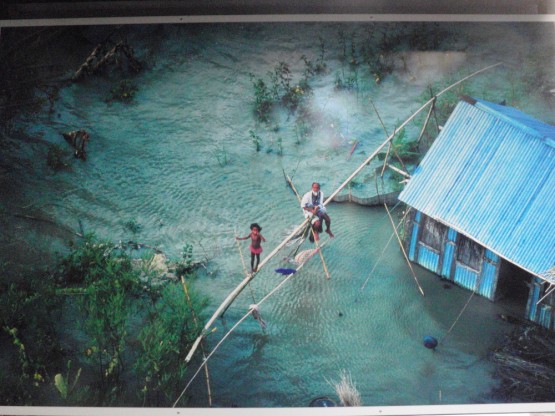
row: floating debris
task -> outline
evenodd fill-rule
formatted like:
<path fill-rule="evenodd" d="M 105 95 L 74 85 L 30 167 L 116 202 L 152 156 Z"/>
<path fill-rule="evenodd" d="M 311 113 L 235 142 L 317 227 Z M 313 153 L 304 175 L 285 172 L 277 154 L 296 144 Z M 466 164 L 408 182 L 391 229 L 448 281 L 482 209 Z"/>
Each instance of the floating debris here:
<path fill-rule="evenodd" d="M 537 325 L 524 324 L 519 326 L 510 334 L 506 336 L 501 346 L 493 350 L 490 357 L 497 367 L 494 375 L 500 379 L 500 385 L 493 392 L 494 396 L 509 402 L 555 402 L 555 391 L 552 386 L 555 379 L 555 335 L 547 330 Z"/>
<path fill-rule="evenodd" d="M 85 130 L 82 129 L 78 130 L 72 131 L 62 134 L 64 138 L 74 149 L 74 156 L 85 161 L 87 156 L 86 155 L 86 146 L 90 138 L 89 133 Z"/>

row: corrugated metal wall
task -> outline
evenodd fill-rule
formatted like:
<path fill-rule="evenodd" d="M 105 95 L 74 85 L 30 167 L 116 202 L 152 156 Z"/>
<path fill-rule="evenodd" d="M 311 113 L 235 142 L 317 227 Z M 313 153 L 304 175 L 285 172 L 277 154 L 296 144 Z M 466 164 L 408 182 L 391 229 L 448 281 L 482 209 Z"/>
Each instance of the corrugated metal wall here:
<path fill-rule="evenodd" d="M 455 259 L 456 242 L 457 232 L 451 229 L 448 229 L 447 236 L 447 241 L 445 244 L 443 259 L 442 270 L 441 275 L 446 278 L 450 279 L 452 275 Z"/>
<path fill-rule="evenodd" d="M 480 279 L 480 284 L 478 290 L 481 295 L 491 300 L 495 300 L 496 290 L 499 276 L 500 264 L 500 258 L 494 253 L 488 250 L 485 250 Z"/>
<path fill-rule="evenodd" d="M 500 259 L 496 254 L 488 250 L 484 250 L 483 258 L 479 260 L 480 268 L 476 270 L 457 261 L 457 239 L 458 233 L 452 229 L 447 230 L 442 250 L 437 250 L 421 242 L 425 230 L 421 226 L 425 216 L 417 211 L 414 216 L 410 234 L 409 256 L 410 260 L 433 272 L 442 276 L 465 288 L 474 291 L 491 300 L 495 300 L 495 295 L 499 273 Z M 431 220 L 426 217 L 426 221 Z"/>
<path fill-rule="evenodd" d="M 538 305 L 537 302 L 541 299 L 545 292 L 546 284 L 542 279 L 535 277 L 532 281 L 531 287 L 526 309 L 526 318 L 546 328 L 551 330 L 555 329 L 554 323 L 555 319 L 553 308 L 551 305 L 554 301 L 554 295 L 552 294 Z"/>

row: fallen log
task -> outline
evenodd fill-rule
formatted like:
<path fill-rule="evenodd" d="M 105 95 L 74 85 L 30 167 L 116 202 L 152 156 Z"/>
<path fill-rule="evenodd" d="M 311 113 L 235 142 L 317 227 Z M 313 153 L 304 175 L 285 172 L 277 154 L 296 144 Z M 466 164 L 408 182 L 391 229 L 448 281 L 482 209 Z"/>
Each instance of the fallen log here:
<path fill-rule="evenodd" d="M 142 70 L 142 64 L 135 58 L 133 50 L 125 41 L 120 41 L 110 49 L 102 56 L 101 52 L 105 46 L 105 43 L 98 44 L 75 73 L 72 78 L 72 81 L 77 81 L 86 75 L 90 75 L 98 72 L 110 62 L 116 60 L 118 55 L 123 55 L 127 60 L 130 70 L 136 73 Z"/>

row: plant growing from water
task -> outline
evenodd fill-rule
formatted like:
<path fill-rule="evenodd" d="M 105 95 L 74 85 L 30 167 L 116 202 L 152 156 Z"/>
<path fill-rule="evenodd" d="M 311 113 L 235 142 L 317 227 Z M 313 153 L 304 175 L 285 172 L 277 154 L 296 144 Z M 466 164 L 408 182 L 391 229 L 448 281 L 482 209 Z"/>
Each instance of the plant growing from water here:
<path fill-rule="evenodd" d="M 311 60 L 310 60 L 305 56 L 307 55 L 302 55 L 301 58 L 305 64 L 304 74 L 304 78 L 307 79 L 314 75 L 316 71 L 315 67 Z"/>
<path fill-rule="evenodd" d="M 55 388 L 63 404 L 96 406 L 120 403 L 129 386 L 146 379 L 140 369 L 149 368 L 154 371 L 149 379 L 161 381 L 161 395 L 180 385 L 185 367 L 183 358 L 199 332 L 193 321 L 193 307 L 198 314 L 206 303 L 190 289 L 186 309 L 181 284 L 168 280 L 156 285 L 140 280 L 141 269 L 133 266 L 132 258 L 123 248 L 110 242 L 98 240 L 93 234 L 88 234 L 72 247 L 70 253 L 60 261 L 55 270 L 17 278 L 0 273 L 0 329 L 4 334 L 0 339 L 4 356 L 13 357 L 12 371 L 0 372 L 0 396 L 2 405 L 37 404 L 46 388 Z M 63 363 L 58 338 L 62 336 L 56 323 L 67 306 L 71 306 L 72 321 L 77 320 L 85 335 L 75 349 L 65 350 Z M 183 270 L 190 281 L 195 277 L 195 265 L 192 259 L 192 246 L 186 245 L 183 251 Z M 148 328 L 150 324 L 161 325 L 156 337 L 138 335 L 137 320 L 140 328 Z M 160 361 L 153 352 L 159 345 L 164 348 Z M 90 390 L 79 386 L 85 372 Z M 72 371 L 72 363 L 80 362 L 77 371 Z M 150 363 L 146 367 L 137 363 L 144 359 Z M 131 383 L 122 382 L 123 373 Z M 167 399 L 158 403 L 168 405 Z M 137 347 L 144 340 L 144 347 Z"/>
<path fill-rule="evenodd" d="M 355 69 L 347 78 L 342 77 L 340 73 L 337 73 L 335 81 L 334 86 L 336 90 L 347 90 L 349 91 L 358 89 L 358 74 Z"/>
<path fill-rule="evenodd" d="M 78 369 L 73 376 L 70 374 L 71 370 L 71 360 L 69 360 L 67 364 L 67 369 L 65 377 L 62 373 L 57 373 L 54 378 L 54 384 L 61 398 L 66 405 L 74 405 L 85 402 L 88 392 L 88 388 L 86 385 L 80 389 L 76 388 L 81 375 L 82 368 Z"/>
<path fill-rule="evenodd" d="M 300 145 L 306 138 L 310 132 L 310 128 L 307 122 L 302 118 L 298 118 L 295 123 L 295 143 L 296 145 Z"/>
<path fill-rule="evenodd" d="M 350 54 L 349 63 L 352 69 L 356 68 L 357 65 L 358 67 L 359 62 L 357 57 L 356 46 L 356 32 L 352 32 L 351 34 L 350 41 Z"/>
<path fill-rule="evenodd" d="M 275 100 L 274 96 L 275 94 L 271 92 L 266 84 L 262 79 L 258 78 L 258 80 L 251 72 L 250 76 L 252 84 L 253 83 L 255 99 L 255 113 L 259 121 L 269 122 L 270 118 L 270 114 Z"/>
<path fill-rule="evenodd" d="M 350 407 L 354 406 L 357 407 L 362 405 L 360 393 L 356 387 L 356 385 L 353 381 L 351 375 L 344 370 L 340 374 L 340 380 L 334 383 L 330 383 L 334 388 L 339 398 L 342 405 L 346 407 Z"/>
<path fill-rule="evenodd" d="M 133 297 L 142 295 L 142 287 L 137 273 L 132 268 L 130 258 L 109 242 L 96 242 L 90 239 L 87 251 L 92 250 L 97 252 L 96 258 L 103 256 L 104 258 L 100 264 L 91 264 L 85 265 L 87 272 L 84 279 L 85 287 L 85 295 L 78 300 L 79 308 L 83 317 L 83 327 L 89 339 L 89 345 L 87 349 L 88 361 L 95 366 L 98 376 L 98 382 L 97 401 L 103 404 L 112 404 L 120 397 L 122 390 L 120 378 L 125 368 L 123 353 L 126 347 L 129 330 L 129 318 L 136 313 L 136 307 L 133 301 Z"/>
<path fill-rule="evenodd" d="M 193 246 L 190 244 L 185 244 L 181 252 L 181 259 L 176 265 L 176 275 L 181 276 L 188 274 L 192 272 L 195 266 L 193 260 Z"/>
<path fill-rule="evenodd" d="M 118 85 L 110 90 L 110 95 L 107 101 L 109 102 L 116 101 L 125 102 L 129 102 L 133 99 L 135 95 L 138 90 L 137 86 L 130 80 L 121 80 Z"/>
<path fill-rule="evenodd" d="M 97 240 L 94 235 L 88 234 L 83 243 L 76 248 L 70 258 L 71 266 L 64 267 L 64 272 L 80 270 L 84 276 L 81 280 L 84 284 L 85 293 L 78 301 L 83 318 L 83 326 L 89 338 L 86 353 L 89 363 L 96 367 L 98 380 L 97 403 L 111 404 L 121 395 L 123 387 L 121 376 L 126 368 L 136 371 L 141 380 L 149 379 L 162 383 L 165 393 L 173 392 L 169 386 L 177 387 L 185 369 L 183 354 L 187 351 L 198 334 L 192 323 L 191 309 L 184 307 L 184 300 L 179 283 L 169 283 L 158 285 L 152 285 L 147 289 L 139 277 L 140 271 L 132 267 L 131 258 L 112 243 Z M 137 360 L 132 366 L 126 366 L 125 358 L 135 356 L 123 353 L 130 348 L 129 339 L 133 331 L 130 321 L 131 317 L 143 316 L 146 307 L 146 321 L 142 331 L 138 336 L 141 345 Z M 194 273 L 192 259 L 192 246 L 186 245 L 183 250 L 183 264 L 189 276 Z M 95 261 L 82 264 L 81 259 L 94 259 Z M 201 303 L 195 300 L 193 307 L 200 307 Z M 159 347 L 164 357 L 156 355 Z"/>
<path fill-rule="evenodd" d="M 8 275 L 1 266 L 0 271 L 0 330 L 3 334 L 0 338 L 3 356 L 14 358 L 9 371 L 0 371 L 0 405 L 14 405 L 33 404 L 36 396 L 40 393 L 42 386 L 48 379 L 48 367 L 57 362 L 61 351 L 54 322 L 58 319 L 56 313 L 61 305 L 61 299 L 55 294 L 56 280 L 48 272 L 18 276 Z"/>
<path fill-rule="evenodd" d="M 327 68 L 327 65 L 325 61 L 325 52 L 326 54 L 325 45 L 325 41 L 324 39 L 320 34 L 318 38 L 319 44 L 319 54 L 315 68 L 315 72 L 319 74 L 322 73 L 326 72 Z"/>
<path fill-rule="evenodd" d="M 249 130 L 249 132 L 251 140 L 255 147 L 256 152 L 260 152 L 261 150 L 261 139 L 253 130 Z"/>
<path fill-rule="evenodd" d="M 130 231 L 135 235 L 141 232 L 143 228 L 143 227 L 137 220 L 133 219 L 130 219 L 125 222 L 124 223 L 124 228 L 129 231 Z"/>
<path fill-rule="evenodd" d="M 227 152 L 225 148 L 226 147 L 221 146 L 223 147 L 217 149 L 214 151 L 214 155 L 217 160 L 220 167 L 224 167 L 230 163 L 230 160 Z"/>
<path fill-rule="evenodd" d="M 283 156 L 283 140 L 280 136 L 277 140 L 278 150 L 278 154 L 279 156 Z"/>
<path fill-rule="evenodd" d="M 391 143 L 391 148 L 389 154 L 389 159 L 391 160 L 400 158 L 403 162 L 417 162 L 421 156 L 420 152 L 418 150 L 418 144 L 416 140 L 410 140 L 406 138 L 406 131 L 403 127 L 397 134 Z M 378 155 L 378 159 L 383 161 L 385 159 L 387 152 L 380 152 Z"/>

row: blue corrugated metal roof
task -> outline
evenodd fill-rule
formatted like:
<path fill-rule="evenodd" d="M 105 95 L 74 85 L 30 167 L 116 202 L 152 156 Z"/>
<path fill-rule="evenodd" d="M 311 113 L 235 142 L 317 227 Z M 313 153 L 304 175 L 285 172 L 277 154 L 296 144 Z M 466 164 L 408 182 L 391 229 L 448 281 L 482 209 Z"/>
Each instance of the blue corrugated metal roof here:
<path fill-rule="evenodd" d="M 444 223 L 475 240 L 504 258 L 537 275 L 555 266 L 555 140 L 555 127 L 537 120 L 515 109 L 483 101 L 471 99 L 459 102 L 446 124 L 399 197 L 400 200 L 429 216 Z"/>

